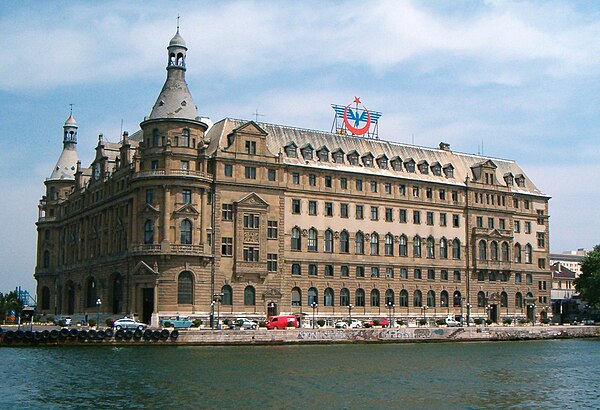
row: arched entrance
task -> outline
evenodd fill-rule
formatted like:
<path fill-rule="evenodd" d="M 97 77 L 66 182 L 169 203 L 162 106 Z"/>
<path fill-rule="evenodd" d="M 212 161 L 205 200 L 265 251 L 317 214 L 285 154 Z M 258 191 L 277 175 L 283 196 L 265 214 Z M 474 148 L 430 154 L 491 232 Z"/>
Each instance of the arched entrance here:
<path fill-rule="evenodd" d="M 267 305 L 267 317 L 273 316 L 277 316 L 278 314 L 278 307 L 276 303 L 272 301 L 269 301 Z"/>

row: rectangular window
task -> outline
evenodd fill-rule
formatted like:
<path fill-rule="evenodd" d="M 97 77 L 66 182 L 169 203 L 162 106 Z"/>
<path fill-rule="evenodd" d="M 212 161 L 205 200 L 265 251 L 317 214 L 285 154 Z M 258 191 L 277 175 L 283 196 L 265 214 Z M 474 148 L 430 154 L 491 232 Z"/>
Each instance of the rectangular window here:
<path fill-rule="evenodd" d="M 392 192 L 392 184 L 390 183 L 385 183 L 384 188 L 386 194 L 391 194 Z"/>
<path fill-rule="evenodd" d="M 152 204 L 154 200 L 153 189 L 149 188 L 150 189 L 146 189 L 146 203 L 148 204 Z"/>
<path fill-rule="evenodd" d="M 315 264 L 309 264 L 308 267 L 308 275 L 311 276 L 317 276 L 318 274 L 317 269 L 317 265 Z"/>
<path fill-rule="evenodd" d="M 439 192 L 439 199 L 443 201 L 447 200 L 446 199 L 446 194 L 445 189 L 440 189 Z"/>
<path fill-rule="evenodd" d="M 460 216 L 457 214 L 453 214 L 453 227 L 459 227 L 460 225 Z"/>
<path fill-rule="evenodd" d="M 526 199 L 523 201 L 524 207 L 524 208 L 528 210 L 530 207 L 530 201 Z"/>
<path fill-rule="evenodd" d="M 153 170 L 157 170 L 158 168 L 158 160 L 152 160 L 151 163 L 151 169 Z"/>
<path fill-rule="evenodd" d="M 377 193 L 378 191 L 378 185 L 376 181 L 370 181 L 370 188 L 372 193 Z"/>
<path fill-rule="evenodd" d="M 477 271 L 477 280 L 480 281 L 484 281 L 484 272 L 482 271 Z"/>
<path fill-rule="evenodd" d="M 308 214 L 313 216 L 317 214 L 317 202 L 312 200 L 308 202 L 309 209 L 308 207 Z"/>
<path fill-rule="evenodd" d="M 333 265 L 325 265 L 324 272 L 324 276 L 327 277 L 332 277 L 334 276 L 333 269 Z"/>
<path fill-rule="evenodd" d="M 356 205 L 355 208 L 356 219 L 364 219 L 364 209 L 363 205 Z"/>
<path fill-rule="evenodd" d="M 432 199 L 433 197 L 433 192 L 432 188 L 426 188 L 426 198 L 428 199 Z"/>
<path fill-rule="evenodd" d="M 278 237 L 278 221 L 268 221 L 268 227 L 267 238 L 270 239 L 277 239 Z"/>
<path fill-rule="evenodd" d="M 441 280 L 446 281 L 448 280 L 448 271 L 446 270 L 441 270 L 440 275 Z"/>
<path fill-rule="evenodd" d="M 408 269 L 406 268 L 401 268 L 400 271 L 400 278 L 404 279 L 408 279 Z"/>
<path fill-rule="evenodd" d="M 346 188 L 347 190 L 347 178 L 343 177 L 341 178 L 340 179 L 340 188 L 345 190 Z"/>
<path fill-rule="evenodd" d="M 456 282 L 461 281 L 461 275 L 460 271 L 454 271 L 453 274 L 453 280 Z"/>
<path fill-rule="evenodd" d="M 539 258 L 538 261 L 538 267 L 541 269 L 545 269 L 546 265 L 546 261 L 545 258 Z"/>
<path fill-rule="evenodd" d="M 333 203 L 331 202 L 325 202 L 325 216 L 329 216 L 329 217 L 333 216 Z"/>
<path fill-rule="evenodd" d="M 544 225 L 545 222 L 544 217 L 544 210 L 537 210 L 537 223 L 540 225 Z"/>
<path fill-rule="evenodd" d="M 232 251 L 233 247 L 232 246 L 232 242 L 233 238 L 229 237 L 222 237 L 222 255 L 225 256 L 232 256 Z"/>
<path fill-rule="evenodd" d="M 340 267 L 340 276 L 343 277 L 349 277 L 349 267 L 344 265 Z"/>
<path fill-rule="evenodd" d="M 406 185 L 404 184 L 400 184 L 399 187 L 399 192 L 401 196 L 406 196 Z"/>
<path fill-rule="evenodd" d="M 260 225 L 259 215 L 253 214 L 244 214 L 244 227 L 250 229 L 259 229 Z"/>
<path fill-rule="evenodd" d="M 371 267 L 371 278 L 379 278 L 379 268 L 377 267 Z"/>
<path fill-rule="evenodd" d="M 309 174 L 309 185 L 312 186 L 316 186 L 316 175 L 314 174 Z"/>
<path fill-rule="evenodd" d="M 296 172 L 295 172 L 293 173 L 292 174 L 292 183 L 296 185 L 300 184 L 300 174 Z"/>
<path fill-rule="evenodd" d="M 458 191 L 454 190 L 452 192 L 452 201 L 454 202 L 458 202 Z"/>
<path fill-rule="evenodd" d="M 386 278 L 394 278 L 394 271 L 393 267 L 387 267 L 386 270 Z"/>
<path fill-rule="evenodd" d="M 269 253 L 268 255 L 267 253 L 267 271 L 272 272 L 277 272 L 277 254 L 273 254 Z"/>
<path fill-rule="evenodd" d="M 256 142 L 254 141 L 245 141 L 246 154 L 255 155 L 256 153 Z"/>
<path fill-rule="evenodd" d="M 376 206 L 371 206 L 371 220 L 378 220 L 378 207 Z"/>
<path fill-rule="evenodd" d="M 190 189 L 183 189 L 182 192 L 182 202 L 185 204 L 191 204 L 191 198 L 192 194 Z"/>
<path fill-rule="evenodd" d="M 494 218 L 490 217 L 488 217 L 488 228 L 490 229 L 494 229 Z"/>
<path fill-rule="evenodd" d="M 326 189 L 327 188 L 331 188 L 332 186 L 332 177 L 330 176 L 325 176 L 324 180 Z"/>
<path fill-rule="evenodd" d="M 421 269 L 417 268 L 415 269 L 414 270 L 414 279 L 422 279 L 422 274 Z"/>
<path fill-rule="evenodd" d="M 520 221 L 514 221 L 514 231 L 515 233 L 519 233 L 520 231 Z"/>
<path fill-rule="evenodd" d="M 413 197 L 419 197 L 420 191 L 418 186 L 413 186 Z"/>
<path fill-rule="evenodd" d="M 348 204 L 343 203 L 341 204 L 340 205 L 340 216 L 343 218 L 348 218 Z"/>
<path fill-rule="evenodd" d="M 499 220 L 499 229 L 504 229 L 502 230 L 506 229 L 506 223 L 505 219 L 501 218 Z"/>
<path fill-rule="evenodd" d="M 268 180 L 271 181 L 276 181 L 276 170 L 272 169 L 268 169 Z"/>
<path fill-rule="evenodd" d="M 413 223 L 416 224 L 420 224 L 421 222 L 420 215 L 420 211 L 415 210 L 414 212 L 413 210 Z"/>
<path fill-rule="evenodd" d="M 233 204 L 222 204 L 222 220 L 228 221 L 232 221 L 233 219 Z"/>
<path fill-rule="evenodd" d="M 255 246 L 245 246 L 243 250 L 243 260 L 247 262 L 258 262 L 259 260 L 259 248 Z"/>
<path fill-rule="evenodd" d="M 183 171 L 188 171 L 190 169 L 189 165 L 189 161 L 185 160 L 182 160 L 180 164 L 180 169 Z"/>
<path fill-rule="evenodd" d="M 233 166 L 230 164 L 224 164 L 224 173 L 225 177 L 232 177 L 233 173 Z"/>
<path fill-rule="evenodd" d="M 428 269 L 428 280 L 435 280 L 435 270 L 433 269 Z"/>
<path fill-rule="evenodd" d="M 432 212 L 427 212 L 426 216 L 427 220 L 427 225 L 433 225 L 434 223 L 434 213 Z"/>
<path fill-rule="evenodd" d="M 400 209 L 399 218 L 399 222 L 402 223 L 406 223 L 407 221 L 407 210 L 405 209 Z"/>
<path fill-rule="evenodd" d="M 292 199 L 292 213 L 295 214 L 300 214 L 301 212 L 301 206 L 300 199 Z"/>
<path fill-rule="evenodd" d="M 256 179 L 256 168 L 254 167 L 245 167 L 245 178 L 248 179 Z"/>
<path fill-rule="evenodd" d="M 355 182 L 356 190 L 358 191 L 362 191 L 363 182 L 362 179 L 356 179 Z"/>
<path fill-rule="evenodd" d="M 533 280 L 533 278 L 532 274 L 526 274 L 526 284 L 532 284 Z"/>
<path fill-rule="evenodd" d="M 393 220 L 393 208 L 385 208 L 385 221 L 388 222 L 392 222 Z"/>
<path fill-rule="evenodd" d="M 440 213 L 440 226 L 447 226 L 447 214 L 445 213 Z"/>
<path fill-rule="evenodd" d="M 483 226 L 483 217 L 481 216 L 477 216 L 476 219 L 476 225 L 478 228 L 482 228 Z"/>
<path fill-rule="evenodd" d="M 543 232 L 537 232 L 537 242 L 538 248 L 545 248 L 545 233 Z"/>
<path fill-rule="evenodd" d="M 364 277 L 364 267 L 362 266 L 357 266 L 356 269 L 356 277 Z"/>
<path fill-rule="evenodd" d="M 526 234 L 530 234 L 531 232 L 531 222 L 527 221 L 525 222 L 524 223 L 524 231 Z"/>

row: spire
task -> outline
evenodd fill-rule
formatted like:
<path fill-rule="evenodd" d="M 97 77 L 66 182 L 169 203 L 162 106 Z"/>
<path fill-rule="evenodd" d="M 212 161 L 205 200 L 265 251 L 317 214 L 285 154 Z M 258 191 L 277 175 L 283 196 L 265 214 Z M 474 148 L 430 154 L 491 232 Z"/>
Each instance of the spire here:
<path fill-rule="evenodd" d="M 72 114 L 72 106 L 71 108 L 71 112 L 63 126 L 63 150 L 53 170 L 49 179 L 52 180 L 73 180 L 78 160 L 76 149 L 77 139 L 77 132 L 78 126 Z"/>
<path fill-rule="evenodd" d="M 187 85 L 185 78 L 187 49 L 185 41 L 179 33 L 179 19 L 176 33 L 170 41 L 167 48 L 168 52 L 167 71 L 167 78 L 163 87 L 148 119 L 169 118 L 178 118 L 196 120 L 198 116 L 197 109 Z"/>

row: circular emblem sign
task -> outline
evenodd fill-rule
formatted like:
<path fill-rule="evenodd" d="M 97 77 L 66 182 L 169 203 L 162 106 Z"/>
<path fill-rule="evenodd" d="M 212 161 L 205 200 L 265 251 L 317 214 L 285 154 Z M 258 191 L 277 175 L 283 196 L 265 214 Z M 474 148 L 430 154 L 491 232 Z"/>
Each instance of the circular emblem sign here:
<path fill-rule="evenodd" d="M 363 105 L 363 110 L 359 112 L 358 105 L 361 102 L 359 97 L 355 97 L 354 102 L 357 106 L 353 109 L 351 108 L 349 103 L 345 108 L 343 117 L 346 128 L 355 135 L 363 135 L 368 132 L 370 127 L 371 121 L 371 117 L 369 112 Z M 365 123 L 365 125 L 361 127 L 361 123 Z"/>

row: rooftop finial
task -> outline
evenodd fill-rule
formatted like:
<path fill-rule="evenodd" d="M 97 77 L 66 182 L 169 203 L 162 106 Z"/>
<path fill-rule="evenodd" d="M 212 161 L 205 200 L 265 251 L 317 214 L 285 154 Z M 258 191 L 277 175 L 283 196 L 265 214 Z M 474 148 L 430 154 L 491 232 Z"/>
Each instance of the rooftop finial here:
<path fill-rule="evenodd" d="M 70 115 L 72 115 L 72 111 L 73 105 L 72 103 L 68 104 L 70 105 Z"/>
<path fill-rule="evenodd" d="M 178 13 L 177 20 L 177 32 L 179 32 L 179 25 L 180 17 Z"/>

